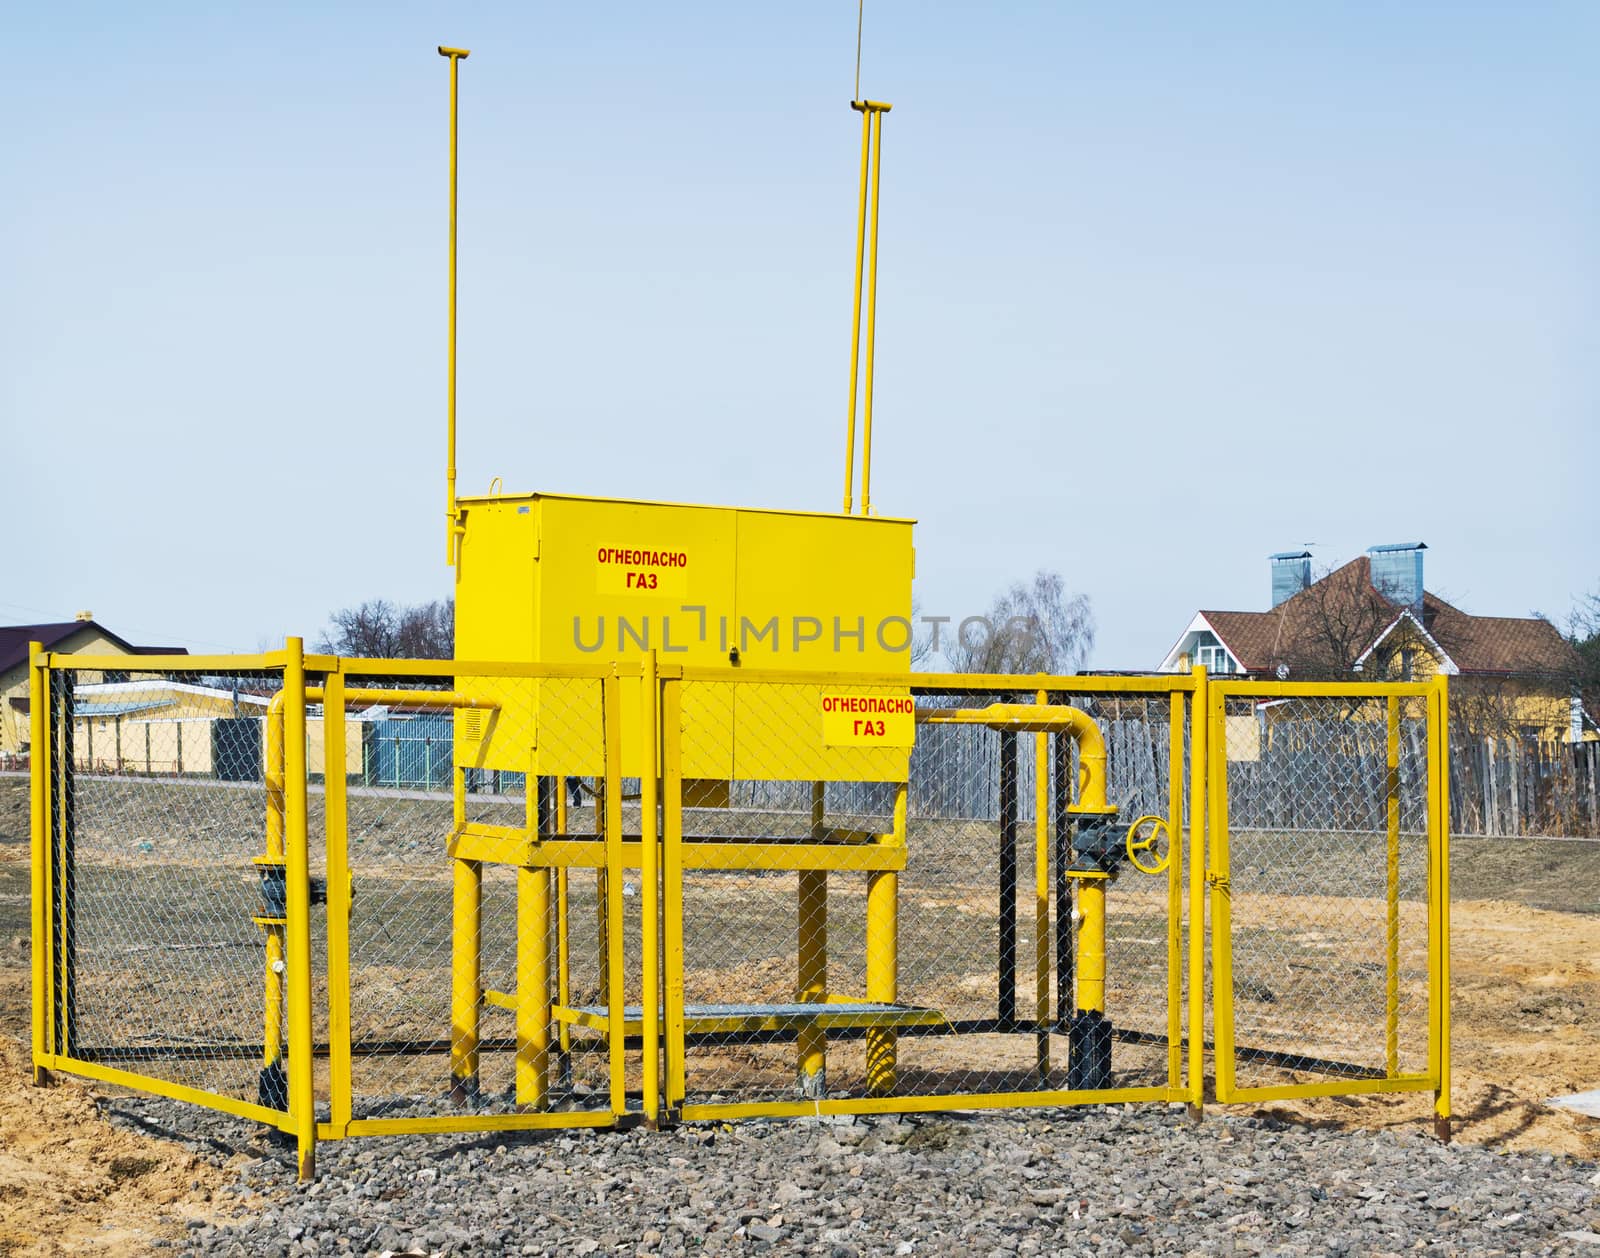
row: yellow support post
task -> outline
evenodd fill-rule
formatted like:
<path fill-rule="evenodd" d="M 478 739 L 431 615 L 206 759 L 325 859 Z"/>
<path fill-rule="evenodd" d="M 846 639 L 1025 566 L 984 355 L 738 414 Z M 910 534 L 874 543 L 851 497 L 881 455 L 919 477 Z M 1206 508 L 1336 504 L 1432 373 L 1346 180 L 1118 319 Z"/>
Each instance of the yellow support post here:
<path fill-rule="evenodd" d="M 450 1051 L 451 1101 L 459 1107 L 475 1106 L 479 1094 L 480 1024 L 482 1005 L 481 954 L 482 863 L 463 859 L 452 859 L 451 1047 Z M 454 768 L 454 828 L 458 831 L 466 824 L 465 768 Z"/>
<path fill-rule="evenodd" d="M 1387 701 L 1386 774 L 1386 819 L 1387 827 L 1386 892 L 1386 983 L 1385 1052 L 1386 1073 L 1391 1079 L 1399 1073 L 1399 1054 L 1398 1031 L 1400 919 L 1399 907 L 1400 815 L 1399 769 L 1400 761 L 1400 699 L 1391 695 Z"/>
<path fill-rule="evenodd" d="M 797 921 L 798 954 L 797 1001 L 803 1003 L 822 1003 L 827 997 L 828 910 L 827 897 L 827 872 L 823 870 L 805 870 L 798 873 Z M 819 1099 L 826 1095 L 826 1032 L 813 1023 L 801 1027 L 797 1034 L 797 1089 L 802 1098 Z M 811 841 L 816 844 L 825 840 L 825 782 L 814 781 L 811 788 Z"/>
<path fill-rule="evenodd" d="M 1185 697 L 1180 691 L 1169 695 L 1169 778 L 1168 805 L 1170 858 L 1167 873 L 1167 924 L 1168 942 L 1167 965 L 1167 1009 L 1168 1085 L 1173 1091 L 1173 1100 L 1187 1099 L 1181 1095 L 1182 1052 L 1181 1048 L 1182 964 L 1181 948 L 1183 847 L 1183 770 L 1185 746 Z"/>
<path fill-rule="evenodd" d="M 1035 958 L 1036 980 L 1035 1006 L 1036 1040 L 1036 1065 L 1040 1088 L 1047 1087 L 1050 1065 L 1050 1019 L 1049 996 L 1051 969 L 1050 897 L 1051 891 L 1049 734 L 1035 733 Z M 1035 701 L 1042 707 L 1048 705 L 1049 693 L 1040 690 Z"/>
<path fill-rule="evenodd" d="M 284 677 L 284 781 L 287 896 L 287 971 L 289 1115 L 297 1143 L 298 1178 L 304 1183 L 314 1176 L 316 1125 L 314 1084 L 308 831 L 307 818 L 307 753 L 305 680 L 302 639 L 287 638 Z"/>
<path fill-rule="evenodd" d="M 602 898 L 607 910 L 602 966 L 606 976 L 607 1034 L 611 1112 L 619 1116 L 626 1114 L 625 1067 L 625 1002 L 623 939 L 625 917 L 622 899 L 622 769 L 620 681 L 614 664 L 610 675 L 603 680 L 606 779 L 605 838 L 606 867 L 605 892 Z"/>
<path fill-rule="evenodd" d="M 1231 929 L 1231 896 L 1227 799 L 1226 694 L 1214 686 L 1209 694 L 1208 781 L 1210 831 L 1209 884 L 1213 958 L 1212 981 L 1214 1024 L 1216 1099 L 1220 1104 L 1232 1101 L 1235 1082 Z"/>
<path fill-rule="evenodd" d="M 346 704 L 343 672 L 333 672 L 326 678 L 323 701 L 325 822 L 327 875 L 327 972 L 329 1039 L 330 1116 L 333 1129 L 341 1136 L 352 1118 L 352 1082 L 350 1019 L 349 926 L 351 903 L 351 878 L 348 859 L 348 817 L 346 763 Z"/>
<path fill-rule="evenodd" d="M 43 643 L 29 642 L 30 800 L 31 902 L 32 1035 L 33 1083 L 41 1086 L 49 1082 L 49 1072 L 41 1063 L 50 1056 L 49 1031 L 51 1002 L 49 982 L 52 947 L 48 922 L 49 887 L 47 874 L 50 858 L 48 804 L 51 764 L 47 713 L 48 675 L 43 665 Z"/>
<path fill-rule="evenodd" d="M 686 1051 L 685 1040 L 682 817 L 681 680 L 668 680 L 663 688 L 662 705 L 663 755 L 663 875 L 664 897 L 662 919 L 664 962 L 664 1028 L 666 1047 L 666 1109 L 676 1116 L 686 1096 Z"/>
<path fill-rule="evenodd" d="M 641 794 L 641 882 L 642 990 L 641 997 L 642 1035 L 643 1110 L 646 1126 L 659 1126 L 661 1062 L 660 1056 L 661 996 L 659 941 L 659 837 L 658 828 L 659 784 L 657 699 L 659 681 L 656 651 L 645 652 L 640 680 Z"/>
<path fill-rule="evenodd" d="M 516 1010 L 515 1021 L 515 1088 L 518 1107 L 533 1112 L 548 1105 L 551 1019 L 550 979 L 551 871 L 546 867 L 519 867 L 516 872 L 517 904 Z"/>
<path fill-rule="evenodd" d="M 447 562 L 454 566 L 461 527 L 456 495 L 456 341 L 457 317 L 457 202 L 458 98 L 458 73 L 460 61 L 470 55 L 469 50 L 438 46 L 438 53 L 450 60 L 449 183 L 449 240 L 447 422 Z"/>
<path fill-rule="evenodd" d="M 557 989 L 557 1003 L 564 1008 L 571 1006 L 570 960 L 569 871 L 565 866 L 556 870 Z M 571 1027 L 563 1020 L 558 1027 L 561 1084 L 566 1087 L 570 1082 Z M 568 778 L 558 778 L 557 817 L 557 832 L 564 836 L 568 834 L 570 821 L 567 799 Z"/>
<path fill-rule="evenodd" d="M 514 1034 L 515 1040 L 514 1083 L 516 1103 L 523 1111 L 538 1111 L 548 1106 L 551 1024 L 550 967 L 551 915 L 551 870 L 547 867 L 519 866 L 516 871 L 517 907 Z M 547 821 L 542 799 L 547 785 L 531 768 L 525 776 L 525 827 L 530 834 L 542 836 Z"/>
<path fill-rule="evenodd" d="M 1435 801 L 1432 810 L 1434 841 L 1429 853 L 1429 969 L 1434 979 L 1429 1005 L 1434 1033 L 1434 1131 L 1441 1140 L 1450 1141 L 1450 681 L 1443 673 L 1435 676 L 1432 699 L 1434 742 L 1429 748 L 1429 781 Z"/>
<path fill-rule="evenodd" d="M 1206 668 L 1197 665 L 1193 670 L 1195 688 L 1190 702 L 1189 859 L 1188 933 L 1188 1050 L 1189 1063 L 1188 1096 L 1191 1118 L 1200 1119 L 1204 1102 L 1205 959 L 1206 787 L 1209 749 L 1208 742 L 1210 711 Z M 1180 837 L 1174 833 L 1173 841 L 1176 846 Z"/>
<path fill-rule="evenodd" d="M 869 1001 L 894 1004 L 898 996 L 897 922 L 898 874 L 892 871 L 874 871 L 868 874 L 866 916 L 866 994 Z M 894 1029 L 868 1029 L 866 1043 L 868 1092 L 873 1096 L 882 1096 L 894 1090 L 897 1078 L 897 1036 Z M 907 785 L 901 782 L 896 789 L 891 842 L 904 846 L 907 820 Z"/>
<path fill-rule="evenodd" d="M 606 960 L 609 935 L 609 883 L 607 870 L 603 865 L 595 870 L 596 902 L 596 955 L 599 960 L 598 969 L 599 1000 L 602 1005 L 609 1001 L 610 985 L 610 971 Z M 601 778 L 594 811 L 595 835 L 603 842 L 611 809 L 612 793 L 609 778 Z"/>

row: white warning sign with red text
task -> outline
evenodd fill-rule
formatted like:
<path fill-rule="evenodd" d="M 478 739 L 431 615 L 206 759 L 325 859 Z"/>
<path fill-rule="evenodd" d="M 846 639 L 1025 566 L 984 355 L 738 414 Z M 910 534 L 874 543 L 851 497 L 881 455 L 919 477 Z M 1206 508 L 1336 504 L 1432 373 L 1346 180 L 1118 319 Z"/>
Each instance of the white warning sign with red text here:
<path fill-rule="evenodd" d="M 824 745 L 832 747 L 850 747 L 871 746 L 891 748 L 909 748 L 915 743 L 915 700 L 908 695 L 837 694 L 824 692 L 820 697 Z"/>

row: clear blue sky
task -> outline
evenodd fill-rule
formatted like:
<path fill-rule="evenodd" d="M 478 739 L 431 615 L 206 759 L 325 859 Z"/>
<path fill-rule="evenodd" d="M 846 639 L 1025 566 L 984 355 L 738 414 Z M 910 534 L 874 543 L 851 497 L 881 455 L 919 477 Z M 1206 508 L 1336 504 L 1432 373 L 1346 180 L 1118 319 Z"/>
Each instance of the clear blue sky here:
<path fill-rule="evenodd" d="M 461 484 L 833 510 L 841 495 L 858 125 L 850 110 L 856 5 L 832 0 L 798 5 L 28 5 L 8 9 L 0 161 L 0 399 L 6 543 L 0 563 L 0 621 L 66 618 L 82 607 L 133 639 L 248 650 L 292 632 L 314 638 L 332 608 L 373 596 L 415 601 L 450 593 L 443 551 L 444 342 L 446 42 L 473 48 L 462 72 Z M 885 127 L 875 507 L 920 519 L 918 596 L 928 612 L 980 612 L 999 585 L 1047 566 L 1092 597 L 1100 625 L 1097 667 L 1153 667 L 1197 607 L 1265 607 L 1268 552 L 1306 543 L 1328 565 L 1381 541 L 1426 540 L 1429 587 L 1478 614 L 1566 613 L 1574 595 L 1597 586 L 1597 55 L 1600 8 L 1590 4 L 945 5 L 868 0 L 862 89 L 896 106 Z"/>

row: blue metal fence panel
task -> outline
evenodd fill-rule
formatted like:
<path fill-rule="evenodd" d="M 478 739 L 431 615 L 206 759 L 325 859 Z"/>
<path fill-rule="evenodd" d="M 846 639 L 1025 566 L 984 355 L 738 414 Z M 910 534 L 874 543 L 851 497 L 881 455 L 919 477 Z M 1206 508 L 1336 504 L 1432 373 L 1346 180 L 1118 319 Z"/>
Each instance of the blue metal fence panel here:
<path fill-rule="evenodd" d="M 386 718 L 368 723 L 364 738 L 363 785 L 425 791 L 449 791 L 452 787 L 452 771 L 454 763 L 454 717 L 449 714 L 423 714 L 412 716 Z M 468 773 L 467 789 L 472 792 L 515 793 L 523 791 L 524 774 L 506 772 L 474 771 Z"/>

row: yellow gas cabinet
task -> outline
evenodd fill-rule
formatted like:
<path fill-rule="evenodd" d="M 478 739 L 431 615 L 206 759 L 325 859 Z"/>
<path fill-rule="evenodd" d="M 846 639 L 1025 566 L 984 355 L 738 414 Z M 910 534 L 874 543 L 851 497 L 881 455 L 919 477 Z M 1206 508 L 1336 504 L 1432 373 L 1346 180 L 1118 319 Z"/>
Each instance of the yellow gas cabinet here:
<path fill-rule="evenodd" d="M 841 697 L 906 694 L 904 690 L 839 685 L 839 674 L 909 673 L 913 556 L 911 520 L 524 493 L 463 498 L 456 586 L 456 657 L 582 665 L 638 658 L 653 649 L 662 665 L 714 666 L 829 673 L 831 684 L 728 688 L 685 686 L 684 775 L 690 779 L 904 780 L 910 747 L 874 747 L 835 732 Z M 597 776 L 604 771 L 598 690 L 591 680 L 473 680 L 498 706 L 459 713 L 457 751 L 460 767 L 527 772 L 542 776 Z M 639 736 L 631 703 L 623 708 L 624 775 L 636 777 Z"/>

